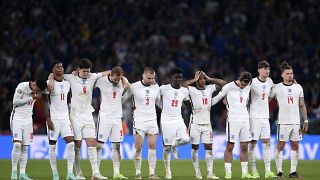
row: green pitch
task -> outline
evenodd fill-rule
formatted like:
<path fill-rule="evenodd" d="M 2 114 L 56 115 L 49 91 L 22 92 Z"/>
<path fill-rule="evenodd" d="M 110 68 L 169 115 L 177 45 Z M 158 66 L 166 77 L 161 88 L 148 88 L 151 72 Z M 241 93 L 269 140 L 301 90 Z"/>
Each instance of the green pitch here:
<path fill-rule="evenodd" d="M 27 166 L 26 172 L 30 175 L 30 177 L 36 180 L 39 179 L 51 179 L 52 175 L 50 165 L 48 160 L 29 160 Z M 195 179 L 194 171 L 191 160 L 172 160 L 171 165 L 172 175 L 173 179 L 180 179 L 182 180 Z M 309 180 L 310 179 L 318 180 L 320 176 L 320 161 L 310 160 L 299 160 L 298 170 L 299 174 Z M 134 179 L 135 173 L 134 162 L 131 160 L 125 160 L 121 162 L 121 172 L 130 179 Z M 0 179 L 10 179 L 11 169 L 11 160 L 0 160 Z M 112 164 L 112 160 L 103 160 L 100 167 L 102 175 L 106 176 L 110 179 L 112 179 L 113 173 Z M 214 160 L 214 173 L 222 179 L 223 179 L 225 173 L 224 170 L 224 164 L 222 160 Z M 239 161 L 233 161 L 232 171 L 233 179 L 241 179 L 241 169 Z M 88 160 L 83 160 L 81 163 L 81 167 L 85 177 L 90 180 L 91 174 L 91 168 Z M 58 163 L 58 168 L 60 179 L 65 179 L 66 175 L 66 170 L 67 162 L 64 160 L 60 160 Z M 160 178 L 164 179 L 165 173 L 163 161 L 158 160 L 157 164 L 156 173 Z M 148 165 L 147 161 L 143 161 L 142 166 L 142 175 L 143 179 L 148 179 Z M 283 161 L 283 167 L 285 176 L 288 176 L 290 169 L 290 161 Z M 258 161 L 257 164 L 260 176 L 264 177 L 264 168 L 263 161 Z M 204 180 L 206 177 L 206 165 L 204 160 L 200 162 L 202 173 Z M 276 173 L 274 161 L 272 161 L 272 170 Z"/>

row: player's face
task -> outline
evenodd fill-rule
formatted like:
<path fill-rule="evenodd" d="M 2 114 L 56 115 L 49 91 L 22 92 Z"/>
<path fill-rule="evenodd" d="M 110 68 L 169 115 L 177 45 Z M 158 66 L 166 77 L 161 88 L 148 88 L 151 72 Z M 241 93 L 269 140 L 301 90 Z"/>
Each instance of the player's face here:
<path fill-rule="evenodd" d="M 197 80 L 197 85 L 200 87 L 204 87 L 206 83 L 206 79 L 204 75 L 202 73 L 199 77 L 198 82 Z"/>
<path fill-rule="evenodd" d="M 84 69 L 80 69 L 79 72 L 79 76 L 82 78 L 88 78 L 90 73 L 90 68 L 82 68 Z"/>
<path fill-rule="evenodd" d="M 293 70 L 291 69 L 287 69 L 283 71 L 281 77 L 282 75 L 283 80 L 287 82 L 292 82 L 294 77 Z"/>
<path fill-rule="evenodd" d="M 181 73 L 175 73 L 177 74 L 173 74 L 172 77 L 172 84 L 175 85 L 180 86 L 183 80 L 183 74 Z"/>
<path fill-rule="evenodd" d="M 266 78 L 267 77 L 269 77 L 270 71 L 270 67 L 266 68 L 262 68 L 258 69 L 259 75 Z"/>
<path fill-rule="evenodd" d="M 242 81 L 240 81 L 239 86 L 242 90 L 243 89 L 247 86 L 248 86 L 249 83 Z"/>
<path fill-rule="evenodd" d="M 60 76 L 64 74 L 64 69 L 62 63 L 57 63 L 59 64 L 55 64 L 54 68 L 52 70 L 54 74 Z"/>
<path fill-rule="evenodd" d="M 155 73 L 152 74 L 147 72 L 145 74 L 144 72 L 142 76 L 143 78 L 143 83 L 147 85 L 151 85 L 155 83 Z"/>
<path fill-rule="evenodd" d="M 116 85 L 118 84 L 122 77 L 122 74 L 114 74 L 110 77 L 112 77 L 113 84 Z"/>
<path fill-rule="evenodd" d="M 39 87 L 37 86 L 35 82 L 31 82 L 32 93 L 33 92 L 35 94 L 39 93 L 41 91 Z"/>

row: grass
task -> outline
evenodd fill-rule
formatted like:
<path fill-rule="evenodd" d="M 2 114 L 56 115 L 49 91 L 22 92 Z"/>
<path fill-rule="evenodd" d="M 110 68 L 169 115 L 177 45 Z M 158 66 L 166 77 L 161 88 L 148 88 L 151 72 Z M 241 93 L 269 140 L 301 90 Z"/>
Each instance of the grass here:
<path fill-rule="evenodd" d="M 49 162 L 48 160 L 29 160 L 27 166 L 26 172 L 30 175 L 30 177 L 36 180 L 39 179 L 52 179 L 52 174 Z M 194 171 L 191 160 L 172 160 L 171 165 L 172 175 L 173 179 L 181 179 L 186 180 L 191 179 L 195 179 Z M 319 179 L 320 172 L 318 168 L 320 167 L 320 161 L 314 160 L 299 160 L 298 170 L 299 174 L 305 177 L 305 179 Z M 134 164 L 132 160 L 125 160 L 121 162 L 121 172 L 130 179 L 134 179 L 135 171 Z M 0 179 L 10 179 L 11 171 L 11 160 L 0 160 Z M 100 167 L 102 175 L 106 176 L 110 179 L 112 179 L 113 171 L 112 164 L 112 160 L 103 160 Z M 214 173 L 222 179 L 223 179 L 225 173 L 224 168 L 224 164 L 222 160 L 214 160 Z M 58 160 L 58 168 L 59 174 L 61 179 L 65 179 L 66 175 L 67 164 L 66 160 Z M 234 161 L 233 164 L 232 171 L 233 179 L 241 179 L 241 169 L 239 161 Z M 82 170 L 87 179 L 90 179 L 91 173 L 91 168 L 90 164 L 88 160 L 82 160 L 81 165 Z M 161 178 L 164 179 L 165 175 L 164 166 L 162 159 L 157 162 L 156 174 Z M 145 159 L 142 163 L 142 177 L 147 180 L 148 177 L 148 163 Z M 290 169 L 290 161 L 286 160 L 283 163 L 283 168 L 285 176 L 288 176 Z M 257 161 L 258 169 L 260 173 L 260 176 L 264 177 L 264 166 L 263 161 Z M 205 161 L 200 161 L 200 165 L 202 173 L 204 180 L 206 176 L 206 165 Z M 275 165 L 273 160 L 272 165 L 272 169 L 275 173 Z"/>

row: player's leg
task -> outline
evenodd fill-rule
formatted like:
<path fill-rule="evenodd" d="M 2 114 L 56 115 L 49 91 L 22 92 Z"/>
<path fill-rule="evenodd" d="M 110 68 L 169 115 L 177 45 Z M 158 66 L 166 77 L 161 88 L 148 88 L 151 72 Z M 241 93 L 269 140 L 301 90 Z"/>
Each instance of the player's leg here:
<path fill-rule="evenodd" d="M 276 160 L 277 174 L 278 178 L 282 178 L 283 176 L 282 166 L 283 158 L 283 150 L 287 141 L 289 140 L 290 131 L 290 127 L 288 125 L 278 124 L 277 133 L 277 137 L 278 143 L 277 141 L 276 156 Z"/>
<path fill-rule="evenodd" d="M 270 139 L 270 133 L 271 135 L 270 128 L 269 119 L 264 119 L 262 123 L 263 124 L 261 132 L 261 136 L 260 137 L 262 142 L 263 150 L 263 156 L 265 167 L 265 178 L 274 178 L 278 177 L 271 171 L 271 156 Z"/>
<path fill-rule="evenodd" d="M 20 174 L 19 179 L 26 179 L 26 180 L 30 179 L 26 174 L 25 172 L 28 159 L 28 149 L 31 141 L 32 143 L 33 139 L 33 128 L 31 123 L 30 125 L 28 125 L 23 129 L 22 138 L 21 154 L 20 157 Z"/>
<path fill-rule="evenodd" d="M 76 179 L 76 178 L 73 173 L 73 166 L 75 159 L 75 150 L 74 135 L 72 127 L 70 123 L 68 122 L 69 123 L 65 123 L 61 128 L 61 135 L 63 138 L 66 144 L 67 152 L 67 178 L 65 179 Z"/>
<path fill-rule="evenodd" d="M 134 129 L 134 133 L 135 149 L 136 149 L 134 157 L 134 161 L 136 172 L 136 179 L 141 179 L 141 158 L 143 144 L 144 138 L 144 133 L 143 131 L 138 129 Z"/>
<path fill-rule="evenodd" d="M 83 137 L 86 141 L 86 142 L 88 149 L 88 155 L 92 170 L 92 175 L 91 179 L 106 179 L 108 178 L 101 175 L 98 167 L 97 152 L 97 143 L 95 129 L 95 125 L 90 123 L 91 124 L 86 124 L 83 129 Z"/>
<path fill-rule="evenodd" d="M 203 144 L 204 142 L 205 155 L 205 159 L 207 167 L 207 179 L 219 179 L 219 177 L 215 176 L 215 174 L 213 172 L 213 160 L 212 147 L 213 137 L 213 133 L 212 129 L 211 124 L 205 124 L 207 125 L 202 125 L 202 130 L 201 137 Z"/>
<path fill-rule="evenodd" d="M 234 143 L 238 140 L 240 129 L 241 126 L 240 126 L 238 122 L 227 122 L 226 125 L 226 135 L 227 143 L 226 148 L 224 154 L 225 172 L 225 179 L 231 179 L 232 177 L 232 169 L 233 153 Z"/>
<path fill-rule="evenodd" d="M 191 123 L 190 124 L 189 128 L 190 136 L 190 143 L 192 144 L 191 155 L 193 166 L 195 170 L 196 178 L 197 179 L 202 179 L 202 177 L 199 164 L 198 152 L 200 140 L 201 136 L 200 138 L 201 132 L 200 128 L 197 124 Z"/>
<path fill-rule="evenodd" d="M 299 158 L 299 142 L 302 138 L 301 129 L 300 130 L 300 125 L 291 125 L 293 129 L 292 128 L 292 132 L 290 136 L 291 152 L 291 168 L 289 177 L 292 178 L 300 178 L 302 177 L 298 175 L 296 169 L 297 171 L 297 167 Z"/>
<path fill-rule="evenodd" d="M 178 155 L 177 146 L 185 145 L 189 143 L 190 139 L 189 135 L 188 134 L 188 130 L 185 125 L 183 119 L 181 119 L 177 125 L 178 126 L 176 130 L 177 131 L 176 136 L 176 138 L 173 145 L 172 146 L 172 152 L 174 156 L 174 159 L 178 159 Z"/>
<path fill-rule="evenodd" d="M 178 130 L 177 130 L 179 127 L 180 126 L 175 123 L 161 123 L 162 132 L 163 136 L 163 142 L 164 146 L 163 155 L 164 162 L 166 174 L 165 179 L 171 179 L 172 177 L 170 162 L 171 157 L 170 155 L 170 151 L 173 144 L 175 144 L 176 138 L 177 140 L 176 134 Z M 161 120 L 163 122 L 167 122 L 169 121 L 165 121 Z"/>
<path fill-rule="evenodd" d="M 148 126 L 146 138 L 147 138 L 148 146 L 148 154 L 149 172 L 149 179 L 160 179 L 156 174 L 155 172 L 157 159 L 156 154 L 156 146 L 158 135 L 158 127 L 156 119 L 153 121 L 148 122 L 149 125 Z"/>
<path fill-rule="evenodd" d="M 240 158 L 242 170 L 242 178 L 253 178 L 253 176 L 248 173 L 248 145 L 250 141 L 252 141 L 251 133 L 250 130 L 250 126 L 249 121 L 244 121 L 246 122 L 242 122 L 242 125 L 239 136 L 240 144 Z"/>
<path fill-rule="evenodd" d="M 19 126 L 15 121 L 11 121 L 11 127 L 13 143 L 12 152 L 11 156 L 12 166 L 11 179 L 18 179 L 17 173 L 17 169 L 18 163 L 20 159 L 21 152 L 22 140 L 22 127 Z"/>
<path fill-rule="evenodd" d="M 49 160 L 52 171 L 53 177 L 54 180 L 59 180 L 59 175 L 57 170 L 56 155 L 56 145 L 57 139 L 60 133 L 61 129 L 61 124 L 59 121 L 53 120 L 52 120 L 54 128 L 54 130 L 50 130 L 47 126 L 47 132 L 49 144 Z"/>
<path fill-rule="evenodd" d="M 249 144 L 249 148 L 248 152 L 249 156 L 249 161 L 251 168 L 252 173 L 255 178 L 260 178 L 259 174 L 257 170 L 256 163 L 256 159 L 255 150 L 258 139 L 259 140 L 262 128 L 261 119 L 250 119 L 250 128 L 252 136 L 252 140 Z"/>
<path fill-rule="evenodd" d="M 112 156 L 113 168 L 114 172 L 113 179 L 129 179 L 126 177 L 120 173 L 120 162 L 121 158 L 120 149 L 120 142 L 124 141 L 123 140 L 123 133 L 122 124 L 122 120 L 120 117 L 118 120 L 117 118 L 118 123 L 114 124 L 112 128 L 110 136 L 110 140 L 112 143 Z"/>
<path fill-rule="evenodd" d="M 74 147 L 75 155 L 74 164 L 76 172 L 76 175 L 77 179 L 85 179 L 81 170 L 80 163 L 80 150 L 83 137 L 82 131 L 83 125 L 82 123 L 79 123 L 79 121 L 76 121 L 80 119 L 80 117 L 73 113 L 70 113 L 70 120 L 72 127 L 74 135 L 74 141 L 75 149 Z"/>
<path fill-rule="evenodd" d="M 102 150 L 105 143 L 109 138 L 112 130 L 113 125 L 109 122 L 113 122 L 109 119 L 105 118 L 101 118 L 99 117 L 97 125 L 97 154 L 98 168 L 100 171 L 100 167 L 102 152 Z"/>

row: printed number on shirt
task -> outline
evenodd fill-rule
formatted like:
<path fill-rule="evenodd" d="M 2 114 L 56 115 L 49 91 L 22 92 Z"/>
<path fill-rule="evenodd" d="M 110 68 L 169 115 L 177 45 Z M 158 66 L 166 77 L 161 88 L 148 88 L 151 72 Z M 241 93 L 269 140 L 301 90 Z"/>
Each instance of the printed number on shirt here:
<path fill-rule="evenodd" d="M 64 93 L 61 93 L 60 96 L 61 101 L 64 101 Z"/>
<path fill-rule="evenodd" d="M 208 98 L 202 98 L 203 105 L 208 105 Z"/>
<path fill-rule="evenodd" d="M 176 99 L 172 100 L 171 106 L 173 107 L 177 107 L 178 105 L 178 100 L 174 100 Z"/>
<path fill-rule="evenodd" d="M 149 105 L 149 97 L 146 97 L 146 105 Z"/>
<path fill-rule="evenodd" d="M 288 104 L 293 104 L 293 97 L 292 96 L 288 96 Z"/>
<path fill-rule="evenodd" d="M 243 97 L 241 95 L 240 97 L 240 103 L 244 102 L 243 101 Z"/>
<path fill-rule="evenodd" d="M 116 97 L 116 91 L 114 91 L 112 95 L 113 99 L 117 98 Z"/>
<path fill-rule="evenodd" d="M 265 98 L 265 93 L 263 93 L 262 96 L 262 100 L 266 99 Z"/>
<path fill-rule="evenodd" d="M 87 93 L 87 89 L 85 85 L 83 88 L 83 93 L 86 94 Z"/>

